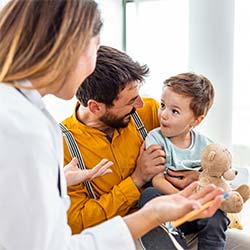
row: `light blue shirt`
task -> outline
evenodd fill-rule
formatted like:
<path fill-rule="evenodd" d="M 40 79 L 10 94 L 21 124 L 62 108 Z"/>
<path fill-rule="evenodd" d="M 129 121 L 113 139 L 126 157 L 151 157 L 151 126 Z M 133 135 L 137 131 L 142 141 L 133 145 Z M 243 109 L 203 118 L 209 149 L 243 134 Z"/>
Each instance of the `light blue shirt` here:
<path fill-rule="evenodd" d="M 203 149 L 209 144 L 213 142 L 208 138 L 194 130 L 191 131 L 191 139 L 192 137 L 191 145 L 187 148 L 183 149 L 176 146 L 166 137 L 162 135 L 160 128 L 157 128 L 151 131 L 150 131 L 146 138 L 146 148 L 153 144 L 157 144 L 161 145 L 167 155 L 166 160 L 165 167 L 172 170 L 176 171 L 181 170 L 199 170 L 201 166 L 201 156 Z"/>

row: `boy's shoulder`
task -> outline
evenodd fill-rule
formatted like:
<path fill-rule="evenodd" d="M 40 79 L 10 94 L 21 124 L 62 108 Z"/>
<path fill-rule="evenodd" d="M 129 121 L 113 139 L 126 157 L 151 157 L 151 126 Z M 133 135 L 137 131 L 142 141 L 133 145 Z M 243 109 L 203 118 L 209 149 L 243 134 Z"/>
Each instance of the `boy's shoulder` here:
<path fill-rule="evenodd" d="M 193 143 L 197 144 L 206 145 L 213 143 L 213 140 L 212 140 L 208 137 L 200 132 L 196 130 L 192 130 L 192 137 Z"/>

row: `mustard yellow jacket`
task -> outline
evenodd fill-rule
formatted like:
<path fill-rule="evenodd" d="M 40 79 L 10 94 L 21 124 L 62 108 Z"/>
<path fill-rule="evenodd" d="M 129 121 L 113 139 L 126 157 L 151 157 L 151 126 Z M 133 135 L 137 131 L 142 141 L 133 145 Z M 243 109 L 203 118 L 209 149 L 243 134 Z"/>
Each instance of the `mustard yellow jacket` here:
<path fill-rule="evenodd" d="M 142 139 L 136 128 L 132 118 L 128 127 L 115 130 L 111 144 L 104 133 L 96 129 L 86 126 L 78 121 L 75 112 L 72 116 L 64 120 L 63 124 L 72 132 L 80 150 L 87 168 L 91 168 L 97 164 L 101 159 L 106 158 L 114 163 L 112 167 L 112 173 L 92 180 L 91 183 L 98 200 L 90 199 L 87 189 L 81 184 L 69 187 L 68 191 L 71 201 L 71 205 L 68 211 L 68 221 L 73 233 L 79 233 L 85 228 L 90 227 L 118 215 L 124 216 L 132 209 L 134 209 L 140 195 L 139 191 L 133 182 L 130 176 L 134 170 Z M 158 118 L 157 114 L 159 105 L 153 98 L 144 98 L 144 107 L 137 110 L 145 126 L 148 131 L 159 126 Z M 65 165 L 69 163 L 71 159 L 66 143 L 64 142 Z"/>

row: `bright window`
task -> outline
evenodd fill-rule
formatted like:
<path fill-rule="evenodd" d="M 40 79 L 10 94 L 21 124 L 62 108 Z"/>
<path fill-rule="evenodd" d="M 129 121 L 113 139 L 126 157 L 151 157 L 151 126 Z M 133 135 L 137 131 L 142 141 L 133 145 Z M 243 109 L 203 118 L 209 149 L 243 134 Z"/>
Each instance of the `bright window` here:
<path fill-rule="evenodd" d="M 149 67 L 151 72 L 146 84 L 142 87 L 142 94 L 151 96 L 159 99 L 161 92 L 162 84 L 165 79 L 175 74 L 187 71 L 188 65 L 188 32 L 189 14 L 188 7 L 189 1 L 185 0 L 170 0 L 166 1 L 160 0 L 144 0 L 126 3 L 126 50 L 128 54 L 141 63 L 146 63 Z"/>
<path fill-rule="evenodd" d="M 234 144 L 250 145 L 250 135 L 249 131 L 250 113 L 250 99 L 249 95 L 250 91 L 250 77 L 249 73 L 250 67 L 250 29 L 249 25 L 250 21 L 250 1 L 246 0 L 239 1 L 235 1 L 235 29 L 234 52 L 234 74 L 233 97 L 233 135 L 232 139 Z"/>

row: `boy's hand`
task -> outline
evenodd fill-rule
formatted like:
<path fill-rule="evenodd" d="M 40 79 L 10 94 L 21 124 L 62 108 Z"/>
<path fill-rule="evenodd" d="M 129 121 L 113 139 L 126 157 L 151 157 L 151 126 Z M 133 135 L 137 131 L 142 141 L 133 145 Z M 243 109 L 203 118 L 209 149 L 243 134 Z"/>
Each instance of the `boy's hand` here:
<path fill-rule="evenodd" d="M 165 178 L 173 185 L 177 188 L 181 190 L 183 189 L 193 182 L 198 180 L 199 176 L 199 172 L 194 170 L 195 171 L 190 170 L 178 171 L 173 171 L 169 169 L 168 168 L 167 173 L 170 175 L 166 175 Z"/>

